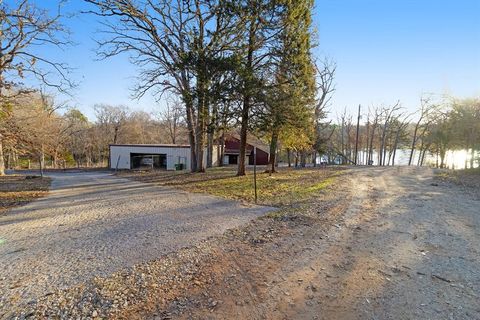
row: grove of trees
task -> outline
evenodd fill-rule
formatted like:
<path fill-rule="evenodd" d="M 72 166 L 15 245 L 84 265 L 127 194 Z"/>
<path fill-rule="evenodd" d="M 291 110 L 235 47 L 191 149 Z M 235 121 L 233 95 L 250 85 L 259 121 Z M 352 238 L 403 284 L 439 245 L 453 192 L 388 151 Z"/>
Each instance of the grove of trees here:
<path fill-rule="evenodd" d="M 434 102 L 432 97 L 423 97 L 420 102 L 418 110 L 410 114 L 398 103 L 392 106 L 373 107 L 361 115 L 366 120 L 359 124 L 359 147 L 357 151 L 358 164 L 366 164 L 371 163 L 383 166 L 396 164 L 399 149 L 408 152 L 408 159 L 404 164 L 421 166 L 426 164 L 442 168 L 446 167 L 446 156 L 448 151 L 461 151 L 469 153 L 463 157 L 465 161 L 460 167 L 457 162 L 457 168 L 472 168 L 480 165 L 480 99 L 464 99 L 446 98 L 439 102 Z M 355 156 L 355 145 L 357 137 L 355 130 L 356 126 L 351 116 L 344 112 L 339 118 L 338 124 L 330 124 L 331 138 L 326 145 L 326 155 L 332 160 L 340 156 L 339 162 L 343 163 L 354 162 Z M 428 156 L 435 161 L 427 163 Z"/>
<path fill-rule="evenodd" d="M 0 61 L 0 176 L 6 167 L 14 168 L 34 160 L 42 167 L 107 165 L 109 143 L 188 143 L 191 147 L 191 171 L 202 172 L 213 164 L 213 148 L 224 141 L 227 132 L 234 130 L 240 135 L 240 152 L 237 175 L 246 175 L 247 136 L 254 135 L 270 146 L 270 163 L 268 171 L 274 172 L 279 161 L 284 160 L 296 166 L 316 165 L 320 156 L 329 163 L 392 165 L 398 163 L 398 150 L 409 150 L 408 165 L 426 165 L 428 156 L 434 156 L 437 167 L 445 167 L 447 151 L 452 150 L 466 150 L 471 154 L 464 167 L 474 167 L 480 151 L 480 99 L 460 100 L 451 98 L 435 103 L 431 97 L 422 98 L 417 112 L 408 112 L 399 102 L 390 106 L 373 106 L 356 114 L 340 113 L 336 122 L 326 120 L 335 87 L 336 64 L 330 60 L 316 60 L 311 53 L 316 40 L 312 25 L 314 0 L 84 0 L 90 10 L 81 13 L 95 16 L 100 19 L 102 32 L 96 35 L 98 57 L 108 63 L 109 58 L 125 54 L 137 68 L 137 81 L 132 89 L 135 97 L 140 98 L 147 94 L 165 102 L 166 108 L 153 114 L 130 110 L 126 107 L 100 104 L 94 106 L 95 119 L 89 119 L 79 110 L 62 101 L 57 94 L 68 95 L 76 85 L 71 79 L 71 66 L 43 55 L 43 47 L 70 48 L 69 31 L 62 23 L 62 1 L 58 1 L 58 11 L 42 10 L 34 0 L 0 2 L 1 36 Z"/>
<path fill-rule="evenodd" d="M 18 107 L 14 108 L 8 118 L 4 123 L 4 130 L 9 132 L 9 139 L 5 140 L 3 148 L 6 168 L 13 168 L 22 166 L 27 168 L 29 160 L 36 163 L 45 164 L 52 168 L 106 166 L 109 155 L 109 144 L 117 143 L 121 144 L 136 143 L 147 144 L 154 143 L 187 143 L 186 134 L 186 127 L 179 117 L 175 117 L 169 114 L 162 114 L 155 116 L 142 111 L 133 112 L 124 106 L 96 105 L 95 109 L 96 121 L 91 121 L 77 109 L 70 108 L 60 114 L 58 107 L 51 98 L 47 97 L 43 101 L 40 93 L 32 92 L 28 96 L 24 95 L 16 100 Z"/>
<path fill-rule="evenodd" d="M 276 150 L 280 133 L 291 132 L 290 140 L 300 136 L 295 131 L 302 131 L 309 140 L 309 148 L 313 143 L 315 116 L 325 115 L 314 111 L 316 102 L 315 65 L 311 54 L 312 33 L 311 20 L 313 0 L 184 0 L 180 1 L 160 0 L 155 1 L 139 0 L 85 0 L 92 5 L 91 13 L 101 17 L 104 23 L 104 36 L 99 42 L 99 55 L 106 59 L 121 54 L 127 54 L 139 68 L 138 82 L 134 90 L 139 97 L 149 92 L 158 95 L 168 93 L 176 95 L 183 105 L 191 152 L 191 170 L 201 172 L 212 165 L 213 142 L 221 139 L 227 127 L 238 127 L 240 134 L 240 148 L 238 175 L 244 175 L 247 138 L 249 132 L 261 136 L 269 136 L 272 144 L 271 149 Z M 207 150 L 207 163 L 203 163 L 203 150 Z"/>

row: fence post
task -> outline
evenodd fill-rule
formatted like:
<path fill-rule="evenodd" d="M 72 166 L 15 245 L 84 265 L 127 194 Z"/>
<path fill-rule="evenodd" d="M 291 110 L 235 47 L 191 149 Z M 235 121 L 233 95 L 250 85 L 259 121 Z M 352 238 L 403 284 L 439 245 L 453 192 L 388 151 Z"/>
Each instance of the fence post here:
<path fill-rule="evenodd" d="M 255 200 L 255 204 L 257 204 L 257 183 L 256 166 L 257 161 L 256 157 L 257 153 L 256 151 L 256 147 L 254 147 L 254 186 Z"/>

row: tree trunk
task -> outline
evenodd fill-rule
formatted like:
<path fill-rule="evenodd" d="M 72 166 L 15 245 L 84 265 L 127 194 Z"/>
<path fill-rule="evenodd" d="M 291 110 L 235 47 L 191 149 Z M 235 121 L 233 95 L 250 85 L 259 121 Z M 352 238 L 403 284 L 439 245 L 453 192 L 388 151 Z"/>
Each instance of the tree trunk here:
<path fill-rule="evenodd" d="M 43 145 L 42 144 L 42 148 L 39 159 L 40 167 L 40 174 L 43 179 L 44 173 L 44 168 L 45 158 L 43 149 Z"/>
<path fill-rule="evenodd" d="M 4 136 L 0 135 L 0 176 L 1 176 L 5 175 L 5 165 L 4 161 L 3 146 L 3 137 Z"/>
<path fill-rule="evenodd" d="M 58 153 L 59 152 L 55 151 L 52 159 L 53 163 L 52 164 L 54 169 L 58 168 L 57 167 L 57 163 Z M 88 163 L 87 166 L 88 168 Z"/>
<path fill-rule="evenodd" d="M 207 140 L 207 168 L 211 168 L 213 165 L 213 132 L 209 131 L 208 133 Z"/>
<path fill-rule="evenodd" d="M 472 169 L 474 168 L 475 152 L 475 147 L 472 143 L 471 153 L 470 164 L 470 168 Z"/>
<path fill-rule="evenodd" d="M 206 98 L 206 89 L 207 87 L 205 78 L 202 74 L 197 81 L 198 105 L 198 113 L 197 132 L 196 130 L 197 138 L 197 172 L 205 172 L 204 154 L 205 146 L 205 139 L 208 117 L 208 108 Z M 200 72 L 203 74 L 203 71 Z"/>
<path fill-rule="evenodd" d="M 396 165 L 395 164 L 395 162 L 396 152 L 397 148 L 396 147 L 393 151 L 392 160 L 392 166 Z"/>
<path fill-rule="evenodd" d="M 196 172 L 205 172 L 204 153 L 205 145 L 205 141 L 204 137 L 205 137 L 204 133 L 202 133 L 202 125 L 197 126 L 197 151 L 196 149 L 197 157 L 197 168 Z"/>
<path fill-rule="evenodd" d="M 379 158 L 378 162 L 380 166 L 383 166 L 383 142 L 384 144 L 383 137 L 385 132 L 385 128 L 383 128 L 382 131 L 382 137 L 380 141 L 380 147 L 378 153 Z"/>
<path fill-rule="evenodd" d="M 272 133 L 272 135 L 270 145 L 270 155 L 269 164 L 270 168 L 269 172 L 271 173 L 275 173 L 276 172 L 275 168 L 276 160 L 276 155 L 278 139 L 278 129 L 274 129 Z"/>
<path fill-rule="evenodd" d="M 390 165 L 392 159 L 393 153 L 394 152 L 392 148 L 390 148 L 388 152 L 388 160 L 386 164 L 387 166 L 391 166 Z"/>
<path fill-rule="evenodd" d="M 256 49 L 257 42 L 256 33 L 256 27 L 259 17 L 253 14 L 249 19 L 249 26 L 247 52 L 245 67 L 246 73 L 247 75 L 243 82 L 243 105 L 241 115 L 242 119 L 241 123 L 240 140 L 240 145 L 237 176 L 242 176 L 246 174 L 246 168 L 245 164 L 246 152 L 247 138 L 249 115 L 251 104 L 251 93 L 253 85 L 252 81 L 254 73 L 253 66 L 254 53 Z"/>
<path fill-rule="evenodd" d="M 248 95 L 244 100 L 242 112 L 242 116 L 240 136 L 240 146 L 238 162 L 238 167 L 237 176 L 244 176 L 246 173 L 246 166 L 245 162 L 246 154 L 247 136 L 248 126 L 248 118 L 250 106 L 250 98 Z"/>
<path fill-rule="evenodd" d="M 389 113 L 385 121 L 384 125 L 382 129 L 382 136 L 380 150 L 380 158 L 379 163 L 381 166 L 385 166 L 386 156 L 386 139 L 387 133 L 389 129 L 389 124 L 391 112 Z"/>
<path fill-rule="evenodd" d="M 18 155 L 15 151 L 13 154 L 13 169 L 16 169 L 17 168 L 19 164 L 18 163 Z"/>
<path fill-rule="evenodd" d="M 224 162 L 225 148 L 225 134 L 224 129 L 222 129 L 222 133 L 220 139 L 220 145 L 219 143 L 220 150 L 218 153 L 218 166 L 221 167 L 224 165 L 223 160 Z"/>
<path fill-rule="evenodd" d="M 302 168 L 305 168 L 306 166 L 306 152 L 304 151 L 303 150 L 300 154 L 300 164 Z"/>
<path fill-rule="evenodd" d="M 414 133 L 412 141 L 411 150 L 408 165 L 410 166 L 412 164 L 413 156 L 414 153 L 417 140 L 417 135 L 418 129 L 420 122 L 417 122 L 416 127 L 415 125 Z"/>
<path fill-rule="evenodd" d="M 7 169 L 11 169 L 11 164 L 12 160 L 11 157 L 11 153 L 9 153 L 11 152 L 7 153 L 7 155 L 5 163 L 5 168 Z"/>
<path fill-rule="evenodd" d="M 444 168 L 445 166 L 444 159 L 445 161 L 445 156 L 446 152 L 443 150 L 441 150 L 440 153 L 440 168 Z"/>
<path fill-rule="evenodd" d="M 190 169 L 193 173 L 197 171 L 197 144 L 195 130 L 195 116 L 194 111 L 193 102 L 190 96 L 184 97 L 184 101 L 186 109 L 186 116 L 187 122 L 188 136 L 190 147 L 190 158 L 191 162 L 190 165 Z"/>
<path fill-rule="evenodd" d="M 369 164 L 373 159 L 373 141 L 375 136 L 375 132 L 377 124 L 377 117 L 376 117 L 373 124 L 372 125 L 371 135 L 370 137 L 369 148 L 368 146 L 369 151 L 367 164 Z"/>
<path fill-rule="evenodd" d="M 291 152 L 290 148 L 287 148 L 287 156 L 288 166 L 290 169 L 291 165 Z"/>
<path fill-rule="evenodd" d="M 385 142 L 384 147 L 383 159 L 383 163 L 384 167 L 386 165 L 388 165 L 388 163 L 386 163 L 387 150 L 387 146 Z"/>
<path fill-rule="evenodd" d="M 430 146 L 430 144 L 426 144 L 428 145 L 424 148 L 422 155 L 420 163 L 420 166 L 423 166 L 424 165 L 424 161 L 425 159 L 426 153 Z"/>
<path fill-rule="evenodd" d="M 344 133 L 344 128 L 345 124 L 344 117 L 342 117 L 341 134 L 341 150 L 342 154 L 345 154 L 345 150 Z M 343 163 L 343 158 L 342 160 L 342 165 Z"/>
<path fill-rule="evenodd" d="M 419 153 L 417 161 L 417 166 L 419 166 L 421 158 L 423 146 L 423 140 L 422 142 L 419 149 Z M 416 159 L 411 159 L 414 160 Z"/>

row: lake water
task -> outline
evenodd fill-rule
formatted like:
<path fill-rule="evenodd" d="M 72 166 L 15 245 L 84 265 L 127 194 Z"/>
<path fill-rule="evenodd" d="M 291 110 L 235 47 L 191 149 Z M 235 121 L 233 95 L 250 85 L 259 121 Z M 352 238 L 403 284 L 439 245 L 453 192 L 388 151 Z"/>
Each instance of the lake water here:
<path fill-rule="evenodd" d="M 445 160 L 445 164 L 448 168 L 453 169 L 459 169 L 470 168 L 470 160 L 472 156 L 470 150 L 450 150 L 446 152 Z M 397 149 L 396 154 L 395 161 L 395 165 L 408 165 L 410 154 L 410 150 L 402 149 Z M 427 153 L 425 157 L 424 165 L 430 165 L 435 166 L 437 161 L 436 155 L 432 155 Z M 362 165 L 366 165 L 366 153 L 363 151 L 359 151 L 358 163 Z M 473 168 L 479 167 L 480 157 L 480 153 L 476 152 L 474 156 L 477 160 L 474 163 Z M 413 158 L 412 165 L 416 165 L 418 162 L 418 157 L 420 156 L 420 152 L 416 151 Z M 377 152 L 373 152 L 373 156 L 372 158 L 374 162 L 373 165 L 377 165 L 379 160 Z M 387 151 L 386 160 L 388 161 L 389 156 Z M 440 158 L 438 158 L 438 164 L 440 164 Z M 317 160 L 320 162 L 320 159 Z"/>

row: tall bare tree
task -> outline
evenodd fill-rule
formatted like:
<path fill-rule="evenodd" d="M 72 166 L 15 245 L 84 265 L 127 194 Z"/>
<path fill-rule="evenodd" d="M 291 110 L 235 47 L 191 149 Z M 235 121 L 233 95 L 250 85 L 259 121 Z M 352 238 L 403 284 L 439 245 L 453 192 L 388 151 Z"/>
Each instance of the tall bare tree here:
<path fill-rule="evenodd" d="M 409 158 L 408 165 L 412 165 L 414 155 L 416 148 L 417 143 L 420 138 L 426 133 L 429 126 L 434 120 L 434 110 L 438 107 L 431 103 L 431 99 L 428 97 L 421 97 L 421 103 L 419 113 L 419 118 L 415 124 L 412 139 L 410 154 Z"/>
<path fill-rule="evenodd" d="M 58 90 L 64 92 L 73 87 L 74 83 L 69 78 L 70 68 L 65 64 L 50 58 L 43 54 L 44 50 L 38 50 L 39 47 L 51 46 L 61 48 L 70 44 L 68 31 L 61 22 L 62 16 L 62 8 L 64 1 L 60 1 L 57 11 L 52 15 L 48 10 L 38 7 L 34 1 L 26 0 L 19 1 L 0 1 L 0 34 L 1 38 L 0 55 L 0 100 L 3 118 L 8 116 L 8 110 L 11 105 L 9 101 L 12 95 L 22 94 L 25 90 L 19 89 L 19 85 L 26 77 L 39 83 Z M 6 132 L 0 131 L 0 175 L 4 175 L 3 142 Z"/>
<path fill-rule="evenodd" d="M 233 15 L 225 14 L 229 9 L 225 1 L 211 0 L 84 0 L 95 6 L 90 12 L 104 18 L 105 38 L 98 41 L 100 49 L 98 53 L 101 58 L 108 58 L 125 53 L 129 55 L 133 63 L 139 67 L 138 81 L 133 89 L 135 98 L 140 98 L 148 92 L 153 92 L 157 97 L 168 91 L 173 92 L 179 96 L 184 104 L 191 152 L 191 171 L 204 171 L 203 157 L 206 131 L 209 114 L 208 88 L 211 75 L 209 66 L 230 47 Z"/>
<path fill-rule="evenodd" d="M 167 127 L 170 138 L 172 144 L 176 144 L 177 142 L 178 129 L 184 116 L 183 109 L 181 105 L 180 101 L 174 99 L 171 101 L 167 101 L 166 109 L 161 112 L 159 118 Z"/>
<path fill-rule="evenodd" d="M 119 138 L 126 123 L 127 118 L 129 113 L 129 109 L 125 106 L 115 106 L 103 104 L 99 104 L 94 106 L 95 116 L 96 114 L 97 121 L 102 131 L 102 136 L 107 142 L 107 147 L 109 143 L 115 144 L 119 142 Z"/>
<path fill-rule="evenodd" d="M 336 64 L 330 60 L 326 59 L 319 63 L 316 64 L 317 76 L 317 99 L 314 112 L 315 136 L 315 143 L 314 148 L 315 152 L 322 152 L 323 147 L 333 134 L 333 131 L 330 126 L 330 122 L 324 122 L 327 112 L 335 87 L 334 79 L 336 71 Z M 316 156 L 314 153 L 314 165 L 316 165 Z"/>
<path fill-rule="evenodd" d="M 382 127 L 381 125 L 381 142 L 379 152 L 379 165 L 383 166 L 385 165 L 386 151 L 386 141 L 387 135 L 390 129 L 391 122 L 395 112 L 399 110 L 401 108 L 400 103 L 398 100 L 397 103 L 391 107 L 388 107 L 383 110 L 384 115 L 384 123 Z"/>

